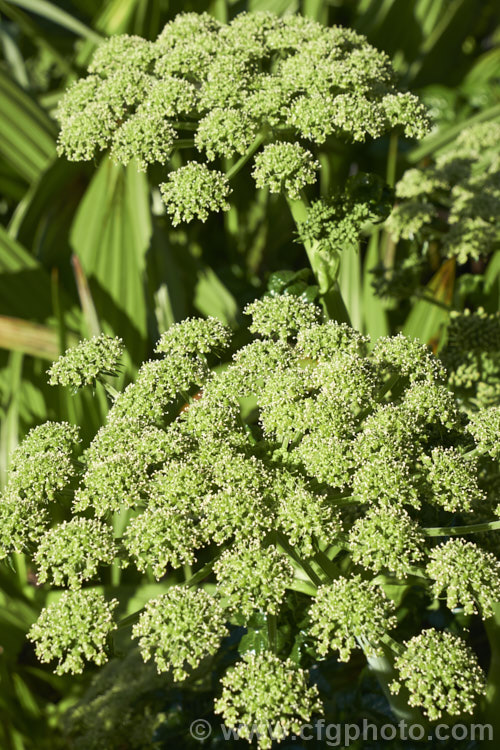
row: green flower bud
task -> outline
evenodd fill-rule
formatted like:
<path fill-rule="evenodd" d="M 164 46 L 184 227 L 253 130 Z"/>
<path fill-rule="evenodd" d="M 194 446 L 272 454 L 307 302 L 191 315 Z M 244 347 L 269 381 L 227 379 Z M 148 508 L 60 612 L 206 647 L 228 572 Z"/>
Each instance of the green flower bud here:
<path fill-rule="evenodd" d="M 0 498 L 0 561 L 14 552 L 22 553 L 27 551 L 30 545 L 38 543 L 50 524 L 50 517 L 46 508 L 39 506 L 36 501 L 24 499 L 12 491 L 7 490 Z"/>
<path fill-rule="evenodd" d="M 12 454 L 8 484 L 8 491 L 19 495 L 25 500 L 42 504 L 55 500 L 58 493 L 65 489 L 76 472 L 75 462 L 73 458 L 74 448 L 79 439 L 79 428 L 64 422 L 49 422 L 32 429 Z"/>
<path fill-rule="evenodd" d="M 352 553 L 352 558 L 354 562 L 377 573 L 384 571 L 388 571 L 399 577 L 406 577 L 415 565 L 423 559 L 425 546 L 425 536 L 421 533 L 418 525 L 403 508 L 382 507 L 370 509 L 365 516 L 356 520 L 349 533 L 349 547 Z"/>
<path fill-rule="evenodd" d="M 316 323 L 320 315 L 319 309 L 307 301 L 293 295 L 281 295 L 279 296 L 269 296 L 251 303 L 244 308 L 244 314 L 252 316 L 252 324 L 248 327 L 252 333 L 256 333 L 264 337 L 283 339 L 296 336 L 301 329 L 306 328 Z"/>
<path fill-rule="evenodd" d="M 68 522 L 63 522 L 47 531 L 40 541 L 35 557 L 39 583 L 44 583 L 49 580 L 56 586 L 67 586 L 73 589 L 81 588 L 83 582 L 90 580 L 96 576 L 99 566 L 104 564 L 108 565 L 112 563 L 117 551 L 113 541 L 113 531 L 111 527 L 97 520 L 76 517 Z"/>
<path fill-rule="evenodd" d="M 167 356 L 193 354 L 202 355 L 214 352 L 219 353 L 229 346 L 231 339 L 231 331 L 213 316 L 206 319 L 188 318 L 170 328 L 162 334 L 155 350 Z"/>
<path fill-rule="evenodd" d="M 489 454 L 493 459 L 498 460 L 500 457 L 500 443 L 498 439 L 500 432 L 500 406 L 495 406 L 483 409 L 471 415 L 468 430 L 472 434 L 480 452 Z"/>
<path fill-rule="evenodd" d="M 258 610 L 276 615 L 284 597 L 286 589 L 293 580 L 293 568 L 287 557 L 272 547 L 263 548 L 254 542 L 246 546 L 239 546 L 224 552 L 214 566 L 219 594 L 223 598 L 228 609 L 240 613 L 247 619 Z"/>
<path fill-rule="evenodd" d="M 208 160 L 213 161 L 217 156 L 230 157 L 236 154 L 244 154 L 255 138 L 257 133 L 257 127 L 255 123 L 250 117 L 240 110 L 230 109 L 212 109 L 200 122 L 195 137 L 195 144 L 199 151 L 205 150 Z"/>
<path fill-rule="evenodd" d="M 430 554 L 431 559 L 426 569 L 427 574 L 433 581 L 433 594 L 437 598 L 446 593 L 447 607 L 452 610 L 459 606 L 463 606 L 465 614 L 477 614 L 479 609 L 484 620 L 493 615 L 493 605 L 500 600 L 500 563 L 495 555 L 480 548 L 473 542 L 468 542 L 461 539 L 452 539 L 434 548 Z"/>
<path fill-rule="evenodd" d="M 227 198 L 231 191 L 224 173 L 208 169 L 205 165 L 194 162 L 190 162 L 185 166 L 169 174 L 168 181 L 160 184 L 160 190 L 165 204 L 175 226 L 182 222 L 189 222 L 196 217 L 205 222 L 210 212 L 226 211 L 230 208 Z"/>
<path fill-rule="evenodd" d="M 427 498 L 432 504 L 442 507 L 449 512 L 468 511 L 485 500 L 484 492 L 478 487 L 477 478 L 477 460 L 464 458 L 456 448 L 434 447 L 430 456 L 422 456 L 424 475 L 429 487 Z"/>
<path fill-rule="evenodd" d="M 177 568 L 185 564 L 191 564 L 196 561 L 195 550 L 202 546 L 202 540 L 199 529 L 193 519 L 188 514 L 176 512 L 172 509 L 163 508 L 159 509 L 148 509 L 142 514 L 132 520 L 125 531 L 123 539 L 123 543 L 139 571 L 145 572 L 149 567 L 157 580 L 161 578 L 167 573 L 168 567 Z"/>
<path fill-rule="evenodd" d="M 268 187 L 271 193 L 278 193 L 283 190 L 291 199 L 298 199 L 300 192 L 306 185 L 316 182 L 316 171 L 320 166 L 319 162 L 314 159 L 311 152 L 296 143 L 282 143 L 268 144 L 254 159 L 255 164 L 252 174 L 259 188 Z"/>

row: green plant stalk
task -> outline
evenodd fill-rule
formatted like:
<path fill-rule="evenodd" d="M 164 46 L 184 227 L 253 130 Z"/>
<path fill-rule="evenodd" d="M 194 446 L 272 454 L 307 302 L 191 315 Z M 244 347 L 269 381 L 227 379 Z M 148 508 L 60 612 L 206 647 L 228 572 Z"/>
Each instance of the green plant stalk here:
<path fill-rule="evenodd" d="M 370 645 L 364 638 L 357 638 L 359 644 L 363 650 L 370 670 L 376 677 L 389 703 L 394 716 L 400 721 L 428 726 L 428 722 L 423 716 L 420 710 L 410 706 L 408 702 L 409 696 L 405 689 L 401 688 L 398 694 L 393 694 L 388 687 L 398 676 L 394 666 L 394 657 L 404 649 L 387 634 L 379 645 L 383 651 L 382 655 L 376 656 L 370 655 Z"/>
<path fill-rule="evenodd" d="M 480 711 L 480 717 L 481 723 L 490 725 L 492 729 L 492 740 L 484 739 L 480 746 L 491 748 L 497 746 L 500 735 L 500 603 L 494 607 L 494 615 L 486 620 L 484 624 L 491 651 L 491 658 L 487 678 L 486 694 L 481 704 Z"/>
<path fill-rule="evenodd" d="M 313 273 L 318 284 L 322 303 L 328 319 L 351 324 L 350 317 L 341 294 L 338 282 L 340 263 L 332 258 L 327 260 L 321 255 L 319 243 L 306 241 L 304 247 Z M 302 222 L 307 218 L 308 207 L 305 197 L 297 200 L 287 199 L 288 205 L 292 216 L 297 227 Z"/>
<path fill-rule="evenodd" d="M 291 559 L 296 562 L 308 577 L 312 584 L 316 587 L 320 586 L 325 582 L 315 571 L 309 563 L 301 558 L 290 545 L 283 534 L 280 532 L 276 532 L 276 541 Z"/>
<path fill-rule="evenodd" d="M 267 614 L 267 620 L 268 638 L 271 649 L 275 654 L 277 649 L 277 616 L 274 614 Z"/>
<path fill-rule="evenodd" d="M 500 530 L 500 520 L 492 521 L 464 526 L 446 527 L 433 527 L 423 528 L 422 531 L 425 535 L 430 537 L 439 536 L 447 536 L 477 533 L 487 531 Z"/>
<path fill-rule="evenodd" d="M 264 142 L 266 135 L 263 131 L 257 135 L 257 136 L 246 152 L 235 163 L 226 173 L 226 178 L 230 180 L 239 173 L 249 160 L 262 144 Z"/>

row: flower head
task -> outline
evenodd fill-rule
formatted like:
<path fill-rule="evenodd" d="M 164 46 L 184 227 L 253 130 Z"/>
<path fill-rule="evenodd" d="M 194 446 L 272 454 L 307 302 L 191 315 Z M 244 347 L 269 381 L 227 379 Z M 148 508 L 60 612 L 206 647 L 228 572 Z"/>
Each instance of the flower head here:
<path fill-rule="evenodd" d="M 424 714 L 434 721 L 446 714 L 453 716 L 473 712 L 479 697 L 485 694 L 485 678 L 473 652 L 463 639 L 447 632 L 440 632 L 434 629 L 428 629 L 406 642 L 403 654 L 395 659 L 395 665 L 400 678 L 392 683 L 391 688 L 392 693 L 398 693 L 402 683 L 410 693 L 409 703 L 413 706 L 422 707 Z"/>
<path fill-rule="evenodd" d="M 145 662 L 153 656 L 159 673 L 171 669 L 175 680 L 183 680 L 188 676 L 189 670 L 195 668 L 205 656 L 215 653 L 227 632 L 222 609 L 218 601 L 201 589 L 194 590 L 179 586 L 172 586 L 167 593 L 158 598 L 148 602 L 138 622 L 133 628 L 133 637 L 139 639 L 139 647 Z"/>
<path fill-rule="evenodd" d="M 215 701 L 215 712 L 221 714 L 227 726 L 238 728 L 239 737 L 249 738 L 251 730 L 256 730 L 259 736 L 258 747 L 267 750 L 271 749 L 272 739 L 281 740 L 291 732 L 298 733 L 302 725 L 309 720 L 314 713 L 322 709 L 316 686 L 308 687 L 306 671 L 298 668 L 291 660 L 283 661 L 267 650 L 257 654 L 249 653 L 235 666 L 230 668 L 222 679 L 223 690 L 220 698 Z M 274 738 L 269 736 L 269 726 L 275 726 L 278 721 L 282 732 Z"/>

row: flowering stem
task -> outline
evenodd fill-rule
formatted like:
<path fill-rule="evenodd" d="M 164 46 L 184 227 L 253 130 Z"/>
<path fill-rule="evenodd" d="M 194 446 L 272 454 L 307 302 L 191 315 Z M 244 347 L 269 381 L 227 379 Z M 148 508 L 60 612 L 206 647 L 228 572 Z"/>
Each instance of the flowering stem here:
<path fill-rule="evenodd" d="M 230 168 L 226 174 L 226 178 L 230 180 L 239 172 L 258 149 L 265 139 L 265 133 L 259 133 L 245 154 L 243 154 L 239 160 Z"/>
<path fill-rule="evenodd" d="M 267 620 L 268 638 L 271 649 L 276 654 L 277 642 L 277 618 L 275 614 L 267 614 Z"/>
<path fill-rule="evenodd" d="M 486 695 L 482 701 L 480 719 L 483 724 L 492 726 L 493 740 L 481 742 L 481 747 L 496 747 L 500 733 L 500 623 L 500 603 L 494 606 L 494 615 L 486 620 L 484 624 L 491 650 L 491 659 L 487 679 Z"/>
<path fill-rule="evenodd" d="M 316 587 L 322 585 L 323 582 L 313 569 L 310 564 L 301 558 L 289 544 L 284 535 L 277 531 L 276 538 L 277 536 L 277 541 L 287 554 L 299 565 L 309 578 L 310 580 Z"/>
<path fill-rule="evenodd" d="M 304 241 L 304 245 L 312 271 L 318 284 L 324 309 L 329 319 L 350 324 L 350 317 L 342 297 L 338 284 L 338 279 L 340 264 L 333 256 L 326 257 L 320 253 L 319 242 Z M 306 220 L 308 212 L 307 200 L 304 195 L 300 200 L 287 199 L 288 205 L 296 226 Z"/>
<path fill-rule="evenodd" d="M 437 536 L 442 536 L 468 534 L 477 533 L 485 531 L 500 530 L 500 520 L 495 521 L 485 522 L 463 526 L 445 527 L 439 527 L 423 528 L 422 530 L 425 535 L 430 537 Z"/>
<path fill-rule="evenodd" d="M 389 686 L 392 682 L 398 678 L 398 674 L 394 666 L 394 655 L 403 653 L 404 648 L 389 636 L 385 635 L 379 645 L 383 649 L 383 654 L 377 656 L 371 655 L 373 650 L 370 643 L 363 638 L 356 638 L 365 654 L 369 668 L 376 677 L 389 703 L 394 716 L 398 719 L 417 724 L 428 725 L 419 710 L 409 705 L 407 692 L 402 687 L 397 695 L 392 693 Z"/>

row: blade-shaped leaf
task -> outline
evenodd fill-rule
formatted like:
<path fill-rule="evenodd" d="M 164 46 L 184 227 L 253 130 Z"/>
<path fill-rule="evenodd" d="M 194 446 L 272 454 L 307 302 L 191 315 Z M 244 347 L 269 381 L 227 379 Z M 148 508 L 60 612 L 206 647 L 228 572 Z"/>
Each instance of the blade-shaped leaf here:
<path fill-rule="evenodd" d="M 353 327 L 360 330 L 362 323 L 361 275 L 360 266 L 360 258 L 358 246 L 353 243 L 347 246 L 342 250 L 341 255 L 340 269 L 338 281 L 342 297 L 349 314 L 350 319 Z"/>
<path fill-rule="evenodd" d="M 90 288 L 99 319 L 102 323 L 106 322 L 113 332 L 123 337 L 127 347 L 136 362 L 142 358 L 147 329 L 147 311 L 144 276 L 146 264 L 146 254 L 149 247 L 152 229 L 147 178 L 132 164 L 126 168 L 113 165 L 109 159 L 105 158 L 96 173 L 80 205 L 71 230 L 70 242 L 82 265 L 83 270 L 89 281 Z"/>
<path fill-rule="evenodd" d="M 55 129 L 54 125 L 48 116 L 39 106 L 4 70 L 0 69 L 0 155 L 6 162 L 14 167 L 17 173 L 29 182 L 35 180 L 55 156 Z"/>
<path fill-rule="evenodd" d="M 98 43 L 102 41 L 102 37 L 71 14 L 56 5 L 45 0 L 10 0 L 11 3 L 26 10 L 41 16 L 78 35 Z"/>
<path fill-rule="evenodd" d="M 238 311 L 238 306 L 236 301 L 230 292 L 210 267 L 206 267 L 200 272 L 195 290 L 194 305 L 203 315 L 216 317 L 228 325 L 234 325 Z"/>
<path fill-rule="evenodd" d="M 21 352 L 44 359 L 53 360 L 59 356 L 60 352 L 59 332 L 54 328 L 13 317 L 0 315 L 0 348 Z M 78 340 L 76 336 L 72 335 L 67 340 L 67 347 L 77 344 Z"/>
<path fill-rule="evenodd" d="M 443 264 L 427 285 L 424 290 L 427 297 L 435 300 L 437 304 L 422 299 L 417 301 L 404 324 L 402 331 L 405 335 L 411 338 L 419 338 L 422 342 L 430 344 L 436 352 L 439 345 L 439 336 L 441 325 L 447 321 L 449 313 L 444 306 L 450 305 L 453 295 L 456 263 L 454 259 L 448 259 Z"/>
<path fill-rule="evenodd" d="M 373 342 L 378 338 L 389 334 L 389 327 L 386 313 L 383 301 L 376 295 L 372 283 L 372 274 L 369 272 L 379 263 L 379 245 L 380 231 L 374 231 L 369 240 L 367 252 L 364 263 L 363 278 L 363 329 L 370 337 Z"/>

